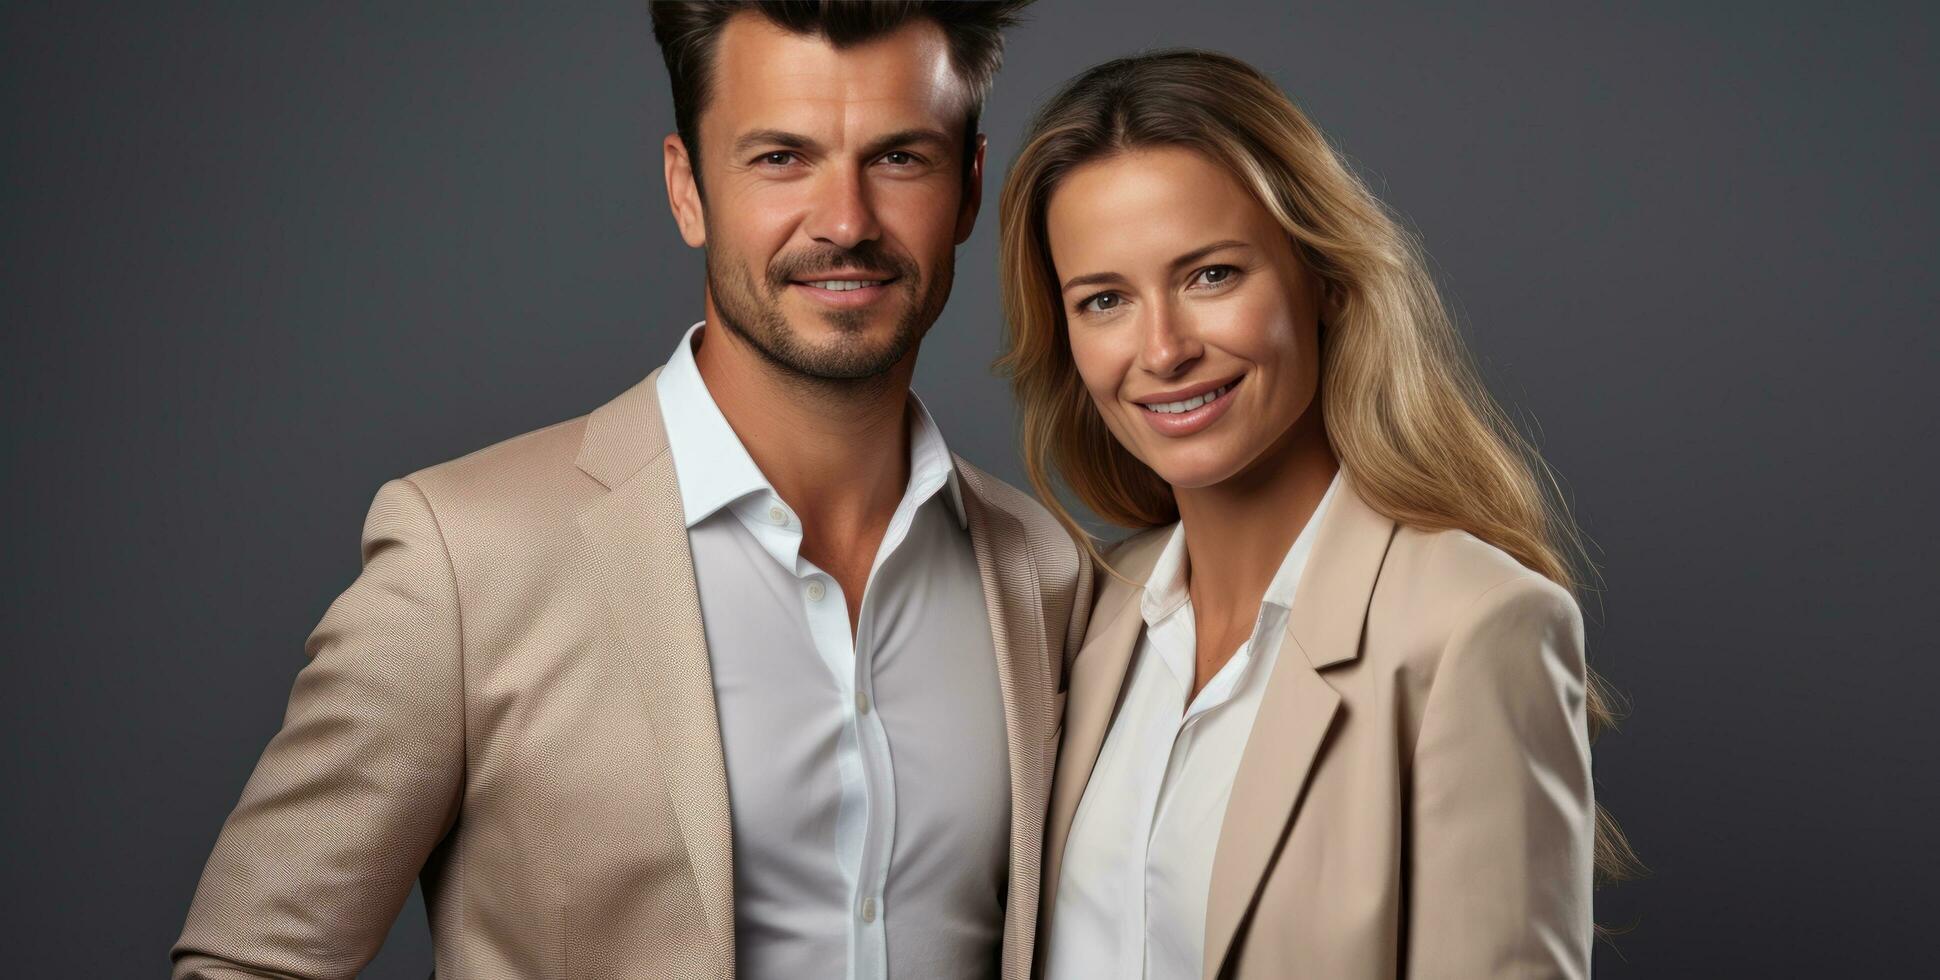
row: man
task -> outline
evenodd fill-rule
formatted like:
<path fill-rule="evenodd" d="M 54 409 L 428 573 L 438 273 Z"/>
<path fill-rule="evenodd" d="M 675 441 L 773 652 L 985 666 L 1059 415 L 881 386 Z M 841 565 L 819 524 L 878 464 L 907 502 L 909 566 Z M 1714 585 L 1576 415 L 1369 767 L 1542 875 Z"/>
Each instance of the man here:
<path fill-rule="evenodd" d="M 175 977 L 352 977 L 375 953 L 416 877 L 422 876 L 442 977 L 1025 977 L 1031 960 L 1041 839 L 1066 658 L 1082 631 L 1091 574 L 1072 541 L 1028 498 L 954 457 L 908 386 L 919 344 L 949 293 L 954 255 L 978 214 L 984 149 L 975 121 L 1015 4 L 676 4 L 656 5 L 653 21 L 673 79 L 679 132 L 665 141 L 665 179 L 678 228 L 708 258 L 705 320 L 689 329 L 664 367 L 598 410 L 385 484 L 364 531 L 365 568 L 311 635 L 286 716 L 217 842 L 175 952 Z"/>

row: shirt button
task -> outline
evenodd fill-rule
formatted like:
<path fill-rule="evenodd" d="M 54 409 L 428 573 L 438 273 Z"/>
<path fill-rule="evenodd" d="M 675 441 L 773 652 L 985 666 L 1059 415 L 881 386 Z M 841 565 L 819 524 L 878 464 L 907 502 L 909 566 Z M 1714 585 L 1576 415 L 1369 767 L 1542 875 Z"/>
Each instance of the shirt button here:
<path fill-rule="evenodd" d="M 857 691 L 855 697 L 855 701 L 858 714 L 866 714 L 870 709 L 870 700 L 867 692 Z"/>
<path fill-rule="evenodd" d="M 872 898 L 865 898 L 862 903 L 861 918 L 864 923 L 874 923 L 877 913 L 875 900 Z"/>
<path fill-rule="evenodd" d="M 822 600 L 826 594 L 826 590 L 823 584 L 818 581 L 812 581 L 807 585 L 806 592 L 807 596 L 810 601 L 818 602 Z"/>
<path fill-rule="evenodd" d="M 778 525 L 785 525 L 787 522 L 787 514 L 779 505 L 771 506 L 768 511 L 768 516 L 771 521 Z"/>

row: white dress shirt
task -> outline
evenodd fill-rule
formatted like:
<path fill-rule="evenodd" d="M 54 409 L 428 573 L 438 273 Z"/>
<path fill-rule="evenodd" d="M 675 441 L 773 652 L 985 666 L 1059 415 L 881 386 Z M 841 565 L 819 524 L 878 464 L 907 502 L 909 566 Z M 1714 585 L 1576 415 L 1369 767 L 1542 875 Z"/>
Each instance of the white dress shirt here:
<path fill-rule="evenodd" d="M 749 978 L 962 978 L 990 976 L 1001 950 L 1010 811 L 1006 733 L 992 637 L 951 456 L 926 409 L 911 395 L 909 481 L 874 558 L 853 638 L 841 585 L 799 554 L 803 525 L 757 467 L 711 397 L 693 359 L 694 324 L 658 377 L 657 388 L 688 529 L 719 714 L 732 816 L 737 975 Z"/>
<path fill-rule="evenodd" d="M 1172 980 L 1202 976 L 1206 909 L 1214 859 L 1231 789 L 1263 692 L 1278 657 L 1290 609 L 1321 519 L 1340 482 L 1338 474 L 1271 579 L 1250 636 L 1189 704 L 1197 647 L 1193 609 L 1187 589 L 1184 525 L 1174 528 L 1147 581 L 1139 603 L 1144 623 L 1125 692 L 1074 817 L 1050 921 L 1046 975 L 1053 980 L 1103 977 Z"/>

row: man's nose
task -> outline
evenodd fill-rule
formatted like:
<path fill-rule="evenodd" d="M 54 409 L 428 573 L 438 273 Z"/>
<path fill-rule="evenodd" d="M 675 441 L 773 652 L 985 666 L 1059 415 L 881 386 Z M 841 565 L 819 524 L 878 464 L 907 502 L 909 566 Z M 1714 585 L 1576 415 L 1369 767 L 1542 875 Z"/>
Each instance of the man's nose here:
<path fill-rule="evenodd" d="M 860 170 L 853 167 L 838 167 L 829 169 L 815 190 L 804 231 L 814 239 L 845 249 L 853 248 L 861 242 L 879 239 L 881 229 Z"/>

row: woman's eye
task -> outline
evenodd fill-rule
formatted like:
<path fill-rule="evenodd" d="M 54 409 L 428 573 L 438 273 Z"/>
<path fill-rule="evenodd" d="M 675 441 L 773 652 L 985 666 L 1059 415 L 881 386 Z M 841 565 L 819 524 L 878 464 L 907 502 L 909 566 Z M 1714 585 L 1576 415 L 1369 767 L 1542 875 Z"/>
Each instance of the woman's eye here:
<path fill-rule="evenodd" d="M 1216 286 L 1223 285 L 1233 279 L 1237 272 L 1234 267 L 1225 265 L 1207 267 L 1195 277 L 1195 284 L 1210 286 Z"/>
<path fill-rule="evenodd" d="M 1109 311 L 1116 308 L 1122 301 L 1118 294 L 1108 292 L 1099 294 L 1083 301 L 1080 305 L 1081 311 L 1101 313 Z"/>

